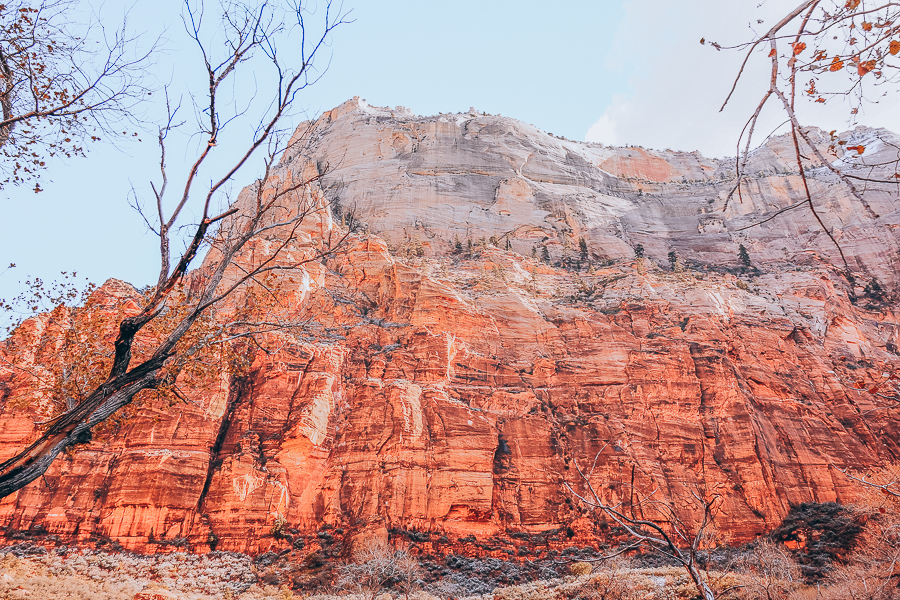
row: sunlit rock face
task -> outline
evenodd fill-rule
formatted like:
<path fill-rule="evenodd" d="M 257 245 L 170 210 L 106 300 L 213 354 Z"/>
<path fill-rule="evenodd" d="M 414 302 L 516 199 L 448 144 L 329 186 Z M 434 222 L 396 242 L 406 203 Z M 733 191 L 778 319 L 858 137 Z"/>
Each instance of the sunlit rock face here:
<path fill-rule="evenodd" d="M 864 206 L 824 167 L 807 171 L 817 209 L 844 251 L 858 286 L 848 285 L 837 250 L 805 207 L 790 210 L 759 226 L 740 230 L 804 199 L 788 141 L 777 137 L 753 154 L 739 195 L 731 161 L 709 160 L 695 153 L 606 147 L 563 140 L 506 117 L 466 114 L 419 117 L 353 100 L 331 111 L 295 137 L 312 143 L 285 155 L 272 180 L 304 180 L 321 173 L 309 193 L 333 211 L 305 227 L 283 261 L 299 259 L 318 238 L 356 220 L 365 226 L 336 257 L 287 273 L 279 291 L 307 327 L 304 335 L 271 334 L 240 377 L 225 371 L 181 387 L 186 403 L 147 399 L 136 415 L 56 462 L 46 476 L 0 503 L 0 520 L 8 536 L 117 544 L 143 552 L 230 550 L 254 553 L 295 549 L 344 552 L 358 534 L 399 536 L 424 551 L 539 557 L 554 549 L 595 545 L 611 533 L 568 489 L 585 490 L 578 472 L 596 461 L 591 480 L 603 500 L 637 511 L 647 496 L 673 502 L 688 523 L 700 515 L 694 496 L 722 495 L 716 526 L 737 543 L 774 527 L 794 502 L 852 501 L 857 491 L 839 470 L 876 468 L 900 456 L 900 422 L 890 401 L 857 389 L 856 382 L 878 380 L 885 365 L 897 364 L 900 218 L 896 188 L 874 186 Z M 35 436 L 44 401 L 40 378 L 61 336 L 59 313 L 30 319 L 0 349 L 0 458 L 9 457 Z M 893 133 L 859 128 L 841 138 L 867 145 L 865 160 L 880 163 Z M 136 294 L 127 284 L 110 280 L 99 291 L 110 314 Z M 255 243 L 241 260 L 260 261 L 280 246 L 277 237 Z M 757 272 L 741 272 L 738 245 L 744 245 Z M 865 295 L 863 286 L 876 278 L 887 296 Z M 668 252 L 678 255 L 679 267 L 669 270 Z M 828 136 L 812 132 L 825 150 Z M 634 260 L 638 243 L 648 259 Z"/>

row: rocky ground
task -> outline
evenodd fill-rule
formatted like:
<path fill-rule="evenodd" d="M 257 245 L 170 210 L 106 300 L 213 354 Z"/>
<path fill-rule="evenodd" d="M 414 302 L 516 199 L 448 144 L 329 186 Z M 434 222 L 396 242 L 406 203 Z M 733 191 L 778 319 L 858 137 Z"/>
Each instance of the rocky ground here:
<path fill-rule="evenodd" d="M 83 600 L 496 600 L 696 600 L 698 591 L 683 567 L 672 565 L 661 554 L 619 555 L 602 558 L 586 550 L 571 552 L 547 561 L 420 555 L 411 561 L 413 567 L 385 583 L 379 577 L 389 570 L 360 571 L 364 556 L 357 551 L 350 560 L 324 559 L 315 552 L 303 557 L 268 553 L 254 557 L 230 552 L 216 552 L 200 555 L 182 552 L 148 555 L 23 541 L 0 549 L 0 599 Z M 700 572 L 718 599 L 743 600 L 845 600 L 849 598 L 899 600 L 898 565 L 900 558 L 900 506 L 894 499 L 895 482 L 873 490 L 864 505 L 844 507 L 831 503 L 796 506 L 781 526 L 766 537 L 740 547 L 718 546 L 696 556 L 709 570 Z M 411 557 L 408 553 L 384 545 L 384 557 Z M 376 585 L 358 576 L 362 572 L 380 574 Z"/>
<path fill-rule="evenodd" d="M 42 553 L 34 547 L 6 553 L 0 565 L 0 598 L 66 598 L 90 600 L 129 600 L 142 591 L 153 591 L 165 598 L 164 592 L 175 593 L 174 597 L 195 600 L 230 597 L 255 598 L 279 598 L 278 587 L 257 586 L 257 578 L 250 557 L 228 553 L 200 556 L 177 553 L 165 555 L 145 556 L 123 553 L 109 553 L 92 550 L 68 550 L 64 548 Z"/>
<path fill-rule="evenodd" d="M 180 553 L 150 556 L 84 550 L 63 553 L 55 552 L 19 557 L 10 551 L 0 562 L 0 599 L 29 598 L 47 600 L 67 599 L 78 600 L 200 600 L 224 599 L 245 600 L 286 600 L 291 598 L 360 600 L 371 598 L 371 594 L 356 594 L 343 591 L 338 595 L 320 592 L 309 595 L 292 591 L 285 585 L 268 585 L 261 581 L 258 568 L 249 557 L 228 553 L 218 553 L 213 556 L 199 556 Z M 629 589 L 635 598 L 690 598 L 693 591 L 684 570 L 673 567 L 630 568 L 622 563 L 601 571 L 534 581 L 522 585 L 493 588 L 482 594 L 464 596 L 466 584 L 449 581 L 442 587 L 430 591 L 418 590 L 409 594 L 410 600 L 436 600 L 449 597 L 464 600 L 545 600 L 579 597 L 591 591 L 605 590 L 609 594 Z M 740 579 L 733 574 L 713 573 L 712 577 L 722 590 Z M 404 595 L 386 593 L 378 596 L 383 600 Z"/>

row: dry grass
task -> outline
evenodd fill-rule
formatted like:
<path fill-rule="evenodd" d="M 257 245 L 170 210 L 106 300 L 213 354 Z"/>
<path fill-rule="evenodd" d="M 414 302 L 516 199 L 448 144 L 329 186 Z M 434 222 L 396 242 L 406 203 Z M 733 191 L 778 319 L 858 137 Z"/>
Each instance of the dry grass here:
<path fill-rule="evenodd" d="M 303 600 L 370 600 L 371 596 L 367 594 L 344 594 L 338 595 L 321 593 L 308 596 L 302 596 Z M 409 594 L 409 600 L 442 600 L 438 597 L 427 592 L 419 590 Z M 395 593 L 394 594 L 384 593 L 375 597 L 375 600 L 406 600 L 405 595 Z M 298 600 L 302 597 L 298 595 L 294 598 Z"/>
<path fill-rule="evenodd" d="M 164 590 L 181 600 L 371 600 L 372 594 L 333 594 L 321 593 L 307 596 L 272 586 L 260 586 L 253 582 L 255 575 L 248 557 L 229 555 L 213 558 L 180 554 L 156 556 L 138 556 L 87 551 L 62 557 L 51 554 L 36 558 L 17 558 L 9 553 L 0 560 L 0 599 L 81 600 L 132 600 L 136 593 L 147 590 Z M 696 597 L 696 590 L 683 569 L 674 567 L 654 568 L 631 568 L 626 560 L 596 568 L 590 573 L 501 588 L 481 596 L 471 596 L 462 600 L 688 600 Z M 748 591 L 760 589 L 754 575 L 710 572 L 707 577 L 717 593 L 733 585 Z M 439 600 L 438 596 L 422 591 L 409 594 L 409 600 Z M 376 600 L 404 599 L 404 594 L 393 593 L 377 595 Z M 732 592 L 721 598 L 760 597 Z M 803 591 L 797 589 L 791 600 L 804 600 Z"/>
<path fill-rule="evenodd" d="M 51 553 L 39 557 L 19 558 L 7 553 L 0 561 L 0 599 L 69 600 L 130 600 L 140 591 L 153 589 L 169 591 L 180 600 L 208 600 L 230 598 L 237 600 L 282 600 L 293 597 L 289 592 L 273 587 L 261 587 L 253 583 L 256 579 L 249 558 L 237 555 L 226 555 L 213 558 L 178 553 L 154 556 L 140 556 L 125 554 L 110 554 L 85 551 L 61 556 Z"/>
<path fill-rule="evenodd" d="M 631 568 L 625 560 L 598 568 L 591 573 L 578 576 L 572 576 L 497 589 L 491 594 L 470 597 L 463 600 L 688 600 L 696 597 L 697 591 L 684 569 L 675 567 L 649 568 Z M 717 591 L 744 583 L 741 576 L 729 573 L 709 572 L 708 577 L 713 589 Z"/>

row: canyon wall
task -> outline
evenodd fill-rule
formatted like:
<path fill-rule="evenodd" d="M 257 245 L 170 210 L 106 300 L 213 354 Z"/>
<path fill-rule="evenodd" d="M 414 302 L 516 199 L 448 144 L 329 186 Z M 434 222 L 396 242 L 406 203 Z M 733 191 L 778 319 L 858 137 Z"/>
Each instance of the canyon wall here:
<path fill-rule="evenodd" d="M 513 119 L 472 113 L 421 117 L 352 100 L 300 128 L 271 181 L 320 175 L 310 192 L 332 211 L 301 232 L 307 242 L 361 222 L 342 253 L 284 276 L 278 289 L 306 330 L 268 335 L 239 374 L 224 369 L 184 383 L 179 403 L 147 396 L 134 415 L 57 460 L 46 476 L 0 502 L 0 521 L 7 537 L 110 543 L 143 552 L 216 549 L 250 552 L 324 548 L 338 555 L 359 532 L 401 536 L 425 551 L 536 557 L 568 546 L 594 546 L 617 535 L 567 491 L 585 489 L 577 470 L 597 461 L 590 480 L 605 500 L 638 512 L 646 497 L 673 501 L 687 522 L 701 514 L 693 495 L 722 495 L 717 527 L 739 543 L 776 526 L 793 502 L 853 501 L 858 491 L 841 470 L 873 470 L 900 458 L 900 420 L 892 401 L 857 388 L 897 366 L 900 211 L 896 186 L 869 186 L 863 206 L 824 166 L 808 171 L 820 212 L 842 247 L 858 285 L 849 284 L 837 251 L 806 208 L 798 206 L 757 227 L 741 229 L 803 200 L 785 139 L 775 138 L 753 154 L 739 195 L 732 161 L 709 160 L 695 153 L 607 147 L 559 139 Z M 0 348 L 0 459 L 10 457 L 38 434 L 46 363 L 58 347 L 65 310 L 29 319 Z M 898 140 L 891 132 L 859 128 L 842 138 L 868 145 L 865 160 L 878 163 Z M 129 310 L 137 291 L 113 279 L 100 288 L 99 311 Z M 257 262 L 273 252 L 280 239 L 276 234 L 247 248 Z M 737 249 L 743 243 L 754 266 L 742 266 Z M 668 268 L 670 250 L 680 258 L 675 269 Z M 634 259 L 638 243 L 648 258 Z"/>

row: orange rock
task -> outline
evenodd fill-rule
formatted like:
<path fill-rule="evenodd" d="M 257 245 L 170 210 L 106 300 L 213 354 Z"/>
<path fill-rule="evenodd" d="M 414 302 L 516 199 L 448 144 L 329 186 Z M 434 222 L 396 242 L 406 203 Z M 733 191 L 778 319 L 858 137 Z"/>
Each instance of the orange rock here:
<path fill-rule="evenodd" d="M 601 163 L 600 167 L 621 178 L 634 178 L 656 182 L 668 182 L 677 174 L 679 180 L 682 176 L 677 173 L 674 167 L 664 159 L 642 149 L 638 148 L 628 148 L 621 153 Z"/>
<path fill-rule="evenodd" d="M 137 416 L 53 464 L 46 476 L 0 502 L 0 523 L 10 532 L 40 528 L 68 542 L 112 539 L 128 549 L 144 552 L 228 550 L 253 553 L 348 548 L 359 532 L 388 532 L 427 551 L 539 556 L 553 549 L 593 545 L 612 534 L 600 518 L 586 513 L 565 486 L 585 492 L 576 467 L 593 470 L 592 485 L 604 500 L 638 513 L 649 494 L 673 502 L 686 523 L 701 516 L 691 494 L 723 495 L 717 526 L 736 543 L 775 527 L 793 503 L 855 499 L 855 486 L 835 469 L 875 467 L 900 456 L 900 420 L 888 402 L 846 383 L 894 362 L 900 326 L 896 304 L 850 303 L 847 286 L 831 265 L 817 259 L 800 267 L 767 266 L 751 284 L 713 274 L 663 272 L 649 264 L 635 271 L 631 257 L 589 273 L 558 269 L 498 248 L 481 248 L 471 257 L 452 256 L 453 228 L 435 224 L 431 256 L 400 258 L 377 235 L 354 236 L 348 250 L 322 265 L 311 265 L 284 286 L 296 313 L 329 334 L 318 340 L 280 338 L 269 354 L 258 352 L 246 377 L 222 374 L 181 388 L 190 403 L 145 402 Z M 364 109 L 345 106 L 328 117 L 330 153 L 338 144 L 333 137 L 354 123 L 359 136 L 344 139 L 345 164 L 373 176 L 372 189 L 387 190 L 381 162 L 412 160 L 414 139 L 424 153 L 425 132 L 446 139 L 478 134 L 547 145 L 547 153 L 489 165 L 447 166 L 422 159 L 417 182 L 440 180 L 441 194 L 416 196 L 422 219 L 450 185 L 485 181 L 478 170 L 497 169 L 501 214 L 472 213 L 482 229 L 506 216 L 527 228 L 536 217 L 549 228 L 537 204 L 553 179 L 575 187 L 574 157 L 567 163 L 552 158 L 564 143 L 535 137 L 526 126 L 497 118 L 468 117 L 466 134 L 454 120 L 408 121 L 404 139 L 393 135 L 396 123 L 366 125 Z M 0 348 L 0 457 L 9 457 L 37 434 L 35 423 L 45 398 L 31 373 L 45 373 L 62 330 L 46 315 L 25 322 Z M 732 261 L 733 243 L 691 233 L 690 244 L 715 267 Z M 894 294 L 887 253 L 870 250 L 879 233 L 855 246 L 870 270 Z M 371 218 L 389 239 L 402 228 L 388 219 L 397 202 L 403 211 L 411 198 L 383 195 L 383 217 Z M 133 297 L 125 283 L 110 281 L 100 289 L 110 312 Z M 560 211 L 557 239 L 576 226 L 588 236 L 592 226 L 581 216 Z M 390 159 L 365 163 L 361 146 L 372 138 Z M 274 246 L 268 239 L 253 247 L 252 260 L 261 261 Z M 660 230 L 676 226 L 649 212 L 640 218 L 658 218 Z"/>

